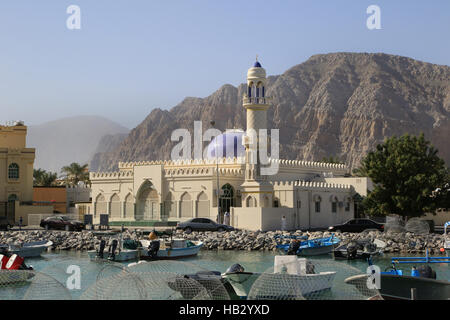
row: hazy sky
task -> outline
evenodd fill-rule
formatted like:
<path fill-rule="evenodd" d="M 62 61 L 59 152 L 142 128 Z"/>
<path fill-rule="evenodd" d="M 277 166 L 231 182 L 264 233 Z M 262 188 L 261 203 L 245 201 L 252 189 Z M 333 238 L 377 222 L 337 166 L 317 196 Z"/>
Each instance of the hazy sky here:
<path fill-rule="evenodd" d="M 154 107 L 171 108 L 187 96 L 205 97 L 226 83 L 237 85 L 245 81 L 246 70 L 254 63 L 256 53 L 269 75 L 280 74 L 290 67 L 305 61 L 313 54 L 342 51 L 353 52 L 382 52 L 406 56 L 432 63 L 450 65 L 450 1 L 354 0 L 313 1 L 289 0 L 278 1 L 197 0 L 1 0 L 0 8 L 0 123 L 9 120 L 23 120 L 30 125 L 69 116 L 90 114 L 105 116 L 129 128 L 136 127 Z M 381 9 L 381 30 L 369 30 L 366 26 L 367 6 L 377 4 Z M 67 7 L 74 4 L 81 8 L 81 30 L 70 30 L 66 27 Z"/>

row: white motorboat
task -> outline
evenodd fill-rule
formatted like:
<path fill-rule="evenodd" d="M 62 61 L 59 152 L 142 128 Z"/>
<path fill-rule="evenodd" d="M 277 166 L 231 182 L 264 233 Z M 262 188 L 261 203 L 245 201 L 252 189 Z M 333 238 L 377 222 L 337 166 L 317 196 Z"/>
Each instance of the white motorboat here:
<path fill-rule="evenodd" d="M 88 255 L 91 260 L 101 260 L 105 259 L 113 261 L 124 261 L 137 260 L 138 258 L 139 250 L 138 245 L 133 246 L 129 246 L 127 240 L 123 241 L 122 236 L 118 239 L 113 239 L 106 250 L 106 240 L 101 240 L 98 250 L 89 250 Z"/>
<path fill-rule="evenodd" d="M 299 258 L 295 256 L 275 256 L 274 263 L 274 270 L 272 274 L 245 272 L 240 265 L 234 265 L 221 276 L 230 283 L 239 299 L 246 299 L 256 281 L 263 281 L 267 280 L 276 283 L 278 278 L 283 280 L 278 283 L 289 283 L 293 287 L 298 289 L 298 293 L 304 296 L 332 288 L 333 280 L 337 272 L 333 271 L 315 273 L 313 265 L 305 258 Z M 279 298 L 284 295 L 285 289 L 281 288 L 271 288 L 270 293 L 258 292 L 258 295 L 264 296 L 264 298 L 275 299 Z"/>
<path fill-rule="evenodd" d="M 21 257 L 26 258 L 34 257 L 38 257 L 45 251 L 54 244 L 53 243 L 52 241 L 47 241 L 43 240 L 45 241 L 39 241 L 24 243 L 21 245 L 13 245 L 15 244 L 3 245 L 2 247 L 6 248 L 11 254 L 16 254 Z"/>
<path fill-rule="evenodd" d="M 150 260 L 171 259 L 184 258 L 193 256 L 197 255 L 204 243 L 200 241 L 194 241 L 183 239 L 163 239 L 159 240 L 140 240 L 141 245 L 140 250 L 140 260 Z M 152 251 L 152 245 L 154 249 Z"/>

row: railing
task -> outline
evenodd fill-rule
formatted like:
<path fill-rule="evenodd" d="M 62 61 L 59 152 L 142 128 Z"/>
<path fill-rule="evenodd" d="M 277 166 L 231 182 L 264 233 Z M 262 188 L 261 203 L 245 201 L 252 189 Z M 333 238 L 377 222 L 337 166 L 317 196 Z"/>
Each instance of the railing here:
<path fill-rule="evenodd" d="M 243 100 L 243 104 L 265 104 L 269 103 L 270 99 L 269 97 L 244 97 Z"/>

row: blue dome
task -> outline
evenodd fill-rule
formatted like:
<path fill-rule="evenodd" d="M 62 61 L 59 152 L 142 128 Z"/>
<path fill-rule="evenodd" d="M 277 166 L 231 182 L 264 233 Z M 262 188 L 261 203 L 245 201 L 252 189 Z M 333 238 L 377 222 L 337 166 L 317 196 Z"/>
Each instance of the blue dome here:
<path fill-rule="evenodd" d="M 216 141 L 217 143 L 217 153 L 219 158 L 222 157 L 230 158 L 236 157 L 236 158 L 245 156 L 245 149 L 242 142 L 244 131 L 240 130 L 230 130 L 213 139 L 208 146 L 206 152 L 207 152 L 206 157 L 208 159 L 216 159 Z"/>
<path fill-rule="evenodd" d="M 262 67 L 260 63 L 257 61 L 256 61 L 254 65 L 254 67 L 258 67 L 261 68 Z"/>

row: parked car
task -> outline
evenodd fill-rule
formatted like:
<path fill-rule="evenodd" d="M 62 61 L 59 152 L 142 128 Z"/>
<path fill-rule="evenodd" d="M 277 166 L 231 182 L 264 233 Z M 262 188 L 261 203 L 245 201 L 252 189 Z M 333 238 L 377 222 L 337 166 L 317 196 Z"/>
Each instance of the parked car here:
<path fill-rule="evenodd" d="M 0 230 L 2 230 L 6 231 L 10 229 L 13 225 L 13 223 L 7 219 L 8 218 L 4 216 L 0 216 Z"/>
<path fill-rule="evenodd" d="M 85 227 L 83 223 L 80 221 L 73 219 L 70 218 L 66 216 L 53 216 L 41 220 L 40 225 L 42 227 L 46 229 L 47 230 L 53 229 L 57 229 L 69 231 L 81 231 Z"/>
<path fill-rule="evenodd" d="M 193 231 L 220 231 L 218 232 L 231 231 L 235 229 L 231 226 L 226 225 L 222 224 L 219 224 L 210 219 L 204 218 L 194 218 L 185 222 L 179 223 L 177 225 L 176 229 L 180 229 L 185 231 L 189 233 Z"/>
<path fill-rule="evenodd" d="M 353 232 L 361 232 L 368 229 L 371 229 L 383 231 L 384 229 L 384 225 L 376 222 L 372 220 L 363 218 L 358 218 L 360 219 L 352 219 L 342 224 L 329 227 L 329 231 Z"/>

